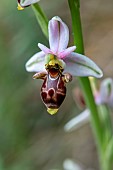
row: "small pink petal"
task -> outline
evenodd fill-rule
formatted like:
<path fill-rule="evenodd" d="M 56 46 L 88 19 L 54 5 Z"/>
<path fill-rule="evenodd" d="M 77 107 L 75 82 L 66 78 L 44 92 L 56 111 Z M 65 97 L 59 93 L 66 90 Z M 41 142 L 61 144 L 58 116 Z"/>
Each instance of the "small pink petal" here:
<path fill-rule="evenodd" d="M 38 43 L 38 46 L 45 54 L 52 53 L 51 50 L 42 44 L 40 43 Z"/>
<path fill-rule="evenodd" d="M 94 95 L 95 101 L 97 105 L 98 105 L 102 104 L 102 100 L 101 99 L 99 91 L 98 93 L 97 91 Z"/>
<path fill-rule="evenodd" d="M 58 54 L 58 57 L 61 59 L 65 58 L 66 56 L 73 52 L 76 48 L 76 46 L 71 46 L 73 47 L 70 47 L 63 51 Z"/>

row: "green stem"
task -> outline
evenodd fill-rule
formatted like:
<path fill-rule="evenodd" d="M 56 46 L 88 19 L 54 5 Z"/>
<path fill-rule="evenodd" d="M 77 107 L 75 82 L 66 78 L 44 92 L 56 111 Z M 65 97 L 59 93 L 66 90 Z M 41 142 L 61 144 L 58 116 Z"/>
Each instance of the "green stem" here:
<path fill-rule="evenodd" d="M 88 78 L 86 77 L 82 78 L 78 78 L 83 91 L 86 103 L 91 112 L 91 119 L 92 125 L 94 132 L 99 153 L 101 152 L 102 140 L 103 139 L 102 132 L 101 122 L 100 121 L 97 108 L 95 103 L 91 88 L 91 86 Z M 79 0 L 68 0 L 69 5 L 71 13 L 72 21 L 73 30 L 74 34 L 74 43 L 77 47 L 76 53 L 77 52 L 83 54 L 84 54 L 83 38 L 82 34 L 81 23 L 79 7 L 80 8 Z"/>
<path fill-rule="evenodd" d="M 100 117 L 103 131 L 104 135 L 103 133 L 104 136 L 103 147 L 104 152 L 106 149 L 108 144 L 112 137 L 113 132 L 112 128 L 112 124 L 110 116 L 110 111 L 107 105 L 99 105 L 98 108 L 99 114 L 100 112 Z"/>
<path fill-rule="evenodd" d="M 83 39 L 81 26 L 81 22 L 79 9 L 80 7 L 79 0 L 68 0 L 70 8 L 72 20 L 73 31 L 74 35 L 74 42 L 77 47 L 76 52 L 81 53 L 79 54 L 84 54 L 84 50 Z"/>
<path fill-rule="evenodd" d="M 113 137 L 112 137 L 109 142 L 106 149 L 105 154 L 105 160 L 104 158 L 105 161 L 104 162 L 106 170 L 111 170 L 113 167 Z M 104 170 L 105 170 L 105 169 L 104 168 Z"/>

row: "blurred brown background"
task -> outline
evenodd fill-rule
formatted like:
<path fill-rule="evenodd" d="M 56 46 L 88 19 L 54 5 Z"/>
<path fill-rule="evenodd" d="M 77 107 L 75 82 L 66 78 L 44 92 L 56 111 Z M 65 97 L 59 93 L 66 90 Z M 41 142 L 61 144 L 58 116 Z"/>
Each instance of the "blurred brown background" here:
<path fill-rule="evenodd" d="M 72 89 L 78 84 L 75 78 L 72 83 L 67 85 L 68 90 L 66 99 L 62 105 L 58 113 L 54 116 L 50 116 L 46 111 L 46 109 L 40 98 L 40 89 L 42 82 L 41 80 L 32 80 L 32 73 L 27 73 L 24 66 L 27 60 L 35 53 L 39 50 L 37 46 L 38 42 L 48 45 L 47 41 L 43 35 L 38 25 L 32 10 L 30 7 L 22 11 L 17 11 L 17 4 L 16 0 L 8 1 L 1 0 L 0 5 L 0 55 L 1 53 L 0 61 L 0 170 L 56 170 L 63 170 L 63 161 L 68 158 L 83 165 L 83 170 L 93 169 L 98 170 L 98 160 L 92 132 L 89 123 L 75 131 L 70 133 L 65 133 L 63 127 L 71 118 L 80 113 L 80 111 L 77 107 L 72 97 Z M 103 70 L 105 77 L 112 76 L 113 78 L 113 0 L 81 0 L 81 14 L 85 49 L 86 55 L 93 59 Z M 56 15 L 60 16 L 70 27 L 70 45 L 73 44 L 73 37 L 70 14 L 67 0 L 41 0 L 40 4 L 44 10 L 49 19 Z"/>

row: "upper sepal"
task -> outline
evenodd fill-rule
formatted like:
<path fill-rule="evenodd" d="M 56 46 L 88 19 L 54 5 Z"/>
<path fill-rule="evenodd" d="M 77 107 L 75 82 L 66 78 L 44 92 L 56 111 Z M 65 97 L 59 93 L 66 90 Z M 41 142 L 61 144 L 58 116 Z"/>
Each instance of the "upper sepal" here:
<path fill-rule="evenodd" d="M 66 24 L 62 21 L 60 17 L 56 16 L 52 18 L 49 22 L 48 28 L 49 32 L 49 42 L 51 51 L 55 52 L 54 53 L 54 54 L 58 54 L 67 48 L 67 47 L 69 40 L 69 30 Z"/>
<path fill-rule="evenodd" d="M 27 62 L 25 66 L 27 71 L 30 72 L 35 72 L 46 71 L 45 68 L 45 56 L 44 52 L 40 51 L 42 52 L 39 52 L 32 56 Z"/>

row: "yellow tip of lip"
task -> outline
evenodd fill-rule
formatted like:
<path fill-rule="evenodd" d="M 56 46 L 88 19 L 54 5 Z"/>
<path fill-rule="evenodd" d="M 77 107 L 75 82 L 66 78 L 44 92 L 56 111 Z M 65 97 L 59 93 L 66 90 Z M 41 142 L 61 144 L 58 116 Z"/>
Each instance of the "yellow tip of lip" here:
<path fill-rule="evenodd" d="M 24 8 L 18 3 L 17 9 L 20 10 L 24 10 Z"/>
<path fill-rule="evenodd" d="M 48 108 L 47 111 L 49 114 L 53 115 L 57 113 L 58 109 L 56 109 Z"/>

